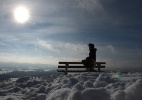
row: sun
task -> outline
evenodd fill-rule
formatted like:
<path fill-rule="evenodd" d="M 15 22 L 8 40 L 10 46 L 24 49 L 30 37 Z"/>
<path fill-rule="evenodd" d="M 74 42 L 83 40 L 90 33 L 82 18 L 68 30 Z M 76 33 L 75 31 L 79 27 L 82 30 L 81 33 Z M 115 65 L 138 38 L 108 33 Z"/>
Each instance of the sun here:
<path fill-rule="evenodd" d="M 29 11 L 26 7 L 22 6 L 18 6 L 20 7 L 16 7 L 16 9 L 14 11 L 14 16 L 15 20 L 19 23 L 24 23 L 28 21 L 30 17 Z"/>

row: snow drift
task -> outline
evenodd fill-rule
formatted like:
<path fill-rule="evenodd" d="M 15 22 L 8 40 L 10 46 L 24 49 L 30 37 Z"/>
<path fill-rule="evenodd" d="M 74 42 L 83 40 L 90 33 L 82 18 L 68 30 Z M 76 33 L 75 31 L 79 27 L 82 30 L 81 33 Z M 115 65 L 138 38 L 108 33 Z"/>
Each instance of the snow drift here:
<path fill-rule="evenodd" d="M 142 73 L 120 73 L 122 74 L 116 77 L 115 78 L 115 73 L 111 72 L 106 73 L 106 72 L 102 73 L 90 73 L 72 74 L 66 75 L 68 76 L 62 75 L 58 76 L 54 75 L 49 76 L 51 77 L 42 78 L 22 77 L 15 81 L 10 81 L 12 80 L 0 82 L 0 100 L 141 100 L 142 98 L 142 94 L 141 96 L 142 90 Z"/>

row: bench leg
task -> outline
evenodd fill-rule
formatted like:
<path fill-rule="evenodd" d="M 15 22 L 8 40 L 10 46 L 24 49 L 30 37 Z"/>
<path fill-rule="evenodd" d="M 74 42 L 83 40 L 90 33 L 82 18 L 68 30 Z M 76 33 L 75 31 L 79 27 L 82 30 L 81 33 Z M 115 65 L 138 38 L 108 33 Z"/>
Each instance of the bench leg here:
<path fill-rule="evenodd" d="M 66 76 L 68 72 L 68 65 L 70 64 L 66 64 L 65 73 Z"/>
<path fill-rule="evenodd" d="M 98 70 L 99 73 L 101 70 L 100 68 L 100 64 L 97 64 Z"/>
<path fill-rule="evenodd" d="M 98 71 L 100 72 L 101 71 L 99 66 Z"/>

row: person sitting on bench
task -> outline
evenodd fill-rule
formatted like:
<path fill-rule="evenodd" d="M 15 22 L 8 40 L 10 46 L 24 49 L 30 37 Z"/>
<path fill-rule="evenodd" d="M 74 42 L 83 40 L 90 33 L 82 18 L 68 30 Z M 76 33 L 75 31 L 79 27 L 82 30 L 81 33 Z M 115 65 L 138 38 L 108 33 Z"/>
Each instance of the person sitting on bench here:
<path fill-rule="evenodd" d="M 89 52 L 90 50 L 89 54 L 89 58 L 88 56 L 85 60 L 82 60 L 82 62 L 84 66 L 88 66 L 90 68 L 85 69 L 90 71 L 93 70 L 94 70 L 94 66 L 96 65 L 96 52 L 97 50 L 94 46 L 94 44 L 90 43 L 88 45 L 89 47 Z"/>

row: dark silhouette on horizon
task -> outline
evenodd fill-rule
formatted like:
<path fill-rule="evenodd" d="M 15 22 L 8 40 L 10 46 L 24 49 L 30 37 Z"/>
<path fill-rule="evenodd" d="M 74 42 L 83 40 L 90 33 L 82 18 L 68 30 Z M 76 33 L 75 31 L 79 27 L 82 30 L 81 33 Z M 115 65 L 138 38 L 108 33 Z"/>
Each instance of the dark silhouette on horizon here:
<path fill-rule="evenodd" d="M 87 68 L 85 69 L 87 70 L 91 70 L 89 71 L 94 70 L 94 66 L 96 65 L 96 53 L 97 49 L 95 48 L 94 44 L 90 43 L 88 45 L 89 49 L 90 53 L 89 51 L 89 56 L 84 60 L 82 60 L 83 65 L 89 67 Z"/>

